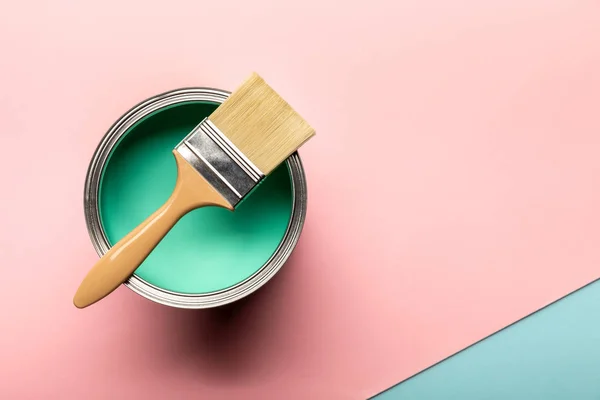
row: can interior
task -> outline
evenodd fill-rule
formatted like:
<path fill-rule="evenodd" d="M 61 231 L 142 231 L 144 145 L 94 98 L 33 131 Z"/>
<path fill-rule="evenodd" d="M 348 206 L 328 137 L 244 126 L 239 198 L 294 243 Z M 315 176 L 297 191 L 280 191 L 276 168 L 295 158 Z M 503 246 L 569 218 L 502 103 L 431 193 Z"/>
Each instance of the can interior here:
<path fill-rule="evenodd" d="M 174 292 L 189 294 L 203 294 L 222 290 L 242 282 L 260 269 L 274 253 L 285 235 L 292 214 L 293 192 L 290 173 L 286 165 L 282 164 L 232 212 L 221 208 L 211 207 L 194 210 L 182 218 L 136 271 L 136 275 L 154 286 Z M 103 169 L 98 198 L 101 223 L 109 243 L 113 245 L 165 202 L 174 188 L 177 172 L 172 150 L 202 119 L 214 111 L 218 104 L 206 102 L 188 102 L 157 111 L 130 128 L 112 151 Z"/>

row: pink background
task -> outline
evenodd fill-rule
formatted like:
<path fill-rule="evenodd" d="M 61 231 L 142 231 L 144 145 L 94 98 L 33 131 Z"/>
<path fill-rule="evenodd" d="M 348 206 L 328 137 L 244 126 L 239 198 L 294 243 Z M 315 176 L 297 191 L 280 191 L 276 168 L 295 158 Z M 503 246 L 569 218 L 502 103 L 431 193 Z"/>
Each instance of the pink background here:
<path fill-rule="evenodd" d="M 279 399 L 359 399 L 374 394 L 600 276 L 600 156 L 600 6 L 597 1 L 501 0 L 486 1 L 384 0 L 337 2 L 332 0 L 227 2 L 223 1 L 88 1 L 3 2 L 0 8 L 0 181 L 4 189 L 0 213 L 0 264 L 3 285 L 0 294 L 0 399 L 242 398 Z M 256 295 L 224 309 L 201 312 L 178 311 L 154 304 L 122 288 L 98 305 L 80 312 L 70 304 L 80 279 L 97 258 L 87 237 L 82 208 L 83 177 L 95 147 L 111 123 L 134 104 L 157 93 L 184 86 L 213 86 L 232 90 L 254 69 L 260 73 L 309 120 L 319 133 L 301 152 L 309 182 L 309 214 L 297 251 L 279 275 Z"/>

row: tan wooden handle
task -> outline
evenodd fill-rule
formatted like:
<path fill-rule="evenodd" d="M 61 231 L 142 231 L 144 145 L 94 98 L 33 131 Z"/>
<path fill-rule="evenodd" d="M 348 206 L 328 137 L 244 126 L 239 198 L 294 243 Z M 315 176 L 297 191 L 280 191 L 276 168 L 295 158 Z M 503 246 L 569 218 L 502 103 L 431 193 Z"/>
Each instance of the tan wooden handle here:
<path fill-rule="evenodd" d="M 193 209 L 205 206 L 218 206 L 232 210 L 233 208 L 208 182 L 175 151 L 173 151 L 177 163 L 178 175 L 174 191 L 165 204 L 110 249 L 94 266 L 88 273 L 80 285 L 73 299 L 74 305 L 79 308 L 84 308 L 104 298 L 129 278 L 181 217 Z"/>

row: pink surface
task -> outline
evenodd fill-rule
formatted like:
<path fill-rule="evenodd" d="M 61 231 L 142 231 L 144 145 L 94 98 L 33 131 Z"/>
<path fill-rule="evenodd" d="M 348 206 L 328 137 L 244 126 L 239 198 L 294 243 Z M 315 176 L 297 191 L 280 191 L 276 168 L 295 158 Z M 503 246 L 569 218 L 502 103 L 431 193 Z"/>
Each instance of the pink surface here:
<path fill-rule="evenodd" d="M 14 2 L 0 6 L 0 180 L 3 186 L 0 239 L 0 267 L 2 272 L 0 350 L 0 399 L 240 398 L 273 399 L 359 399 L 374 394 L 600 276 L 600 156 L 600 5 L 595 1 L 406 1 L 335 2 L 331 0 L 227 2 L 59 1 Z M 83 179 L 94 148 L 111 123 L 135 103 L 160 92 L 184 86 L 232 88 L 256 69 L 315 126 L 319 135 L 301 151 L 309 182 L 309 211 L 305 230 L 294 256 L 278 277 L 257 294 L 236 305 L 206 312 L 173 310 L 151 303 L 123 288 L 96 306 L 79 312 L 70 303 L 80 279 L 97 258 L 87 237 L 82 208 Z"/>

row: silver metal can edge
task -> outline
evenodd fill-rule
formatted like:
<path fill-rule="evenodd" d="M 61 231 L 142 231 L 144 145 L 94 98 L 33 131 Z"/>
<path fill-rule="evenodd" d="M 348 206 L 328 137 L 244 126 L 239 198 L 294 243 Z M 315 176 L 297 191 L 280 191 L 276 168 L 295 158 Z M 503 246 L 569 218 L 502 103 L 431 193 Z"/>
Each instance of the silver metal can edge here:
<path fill-rule="evenodd" d="M 231 287 L 215 292 L 194 295 L 178 293 L 159 288 L 134 275 L 123 284 L 138 294 L 157 303 L 177 308 L 198 309 L 215 307 L 233 302 L 249 295 L 260 288 L 274 276 L 287 260 L 296 246 L 306 218 L 307 202 L 307 188 L 305 174 L 299 154 L 295 152 L 286 161 L 291 175 L 292 185 L 292 214 L 283 239 L 269 260 L 256 272 L 245 280 Z M 98 196 L 102 171 L 113 148 L 130 128 L 139 121 L 154 112 L 167 107 L 182 103 L 201 101 L 221 103 L 229 96 L 230 92 L 213 88 L 196 87 L 173 90 L 152 97 L 136 105 L 118 119 L 105 134 L 96 149 L 89 164 L 84 187 L 84 212 L 89 236 L 96 251 L 100 257 L 109 250 L 110 246 L 100 221 L 98 202 Z"/>

